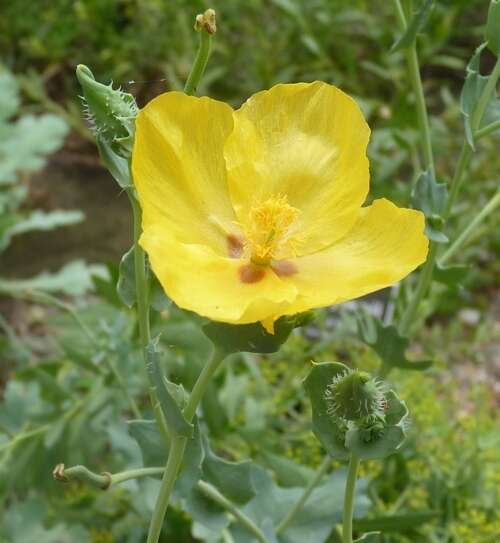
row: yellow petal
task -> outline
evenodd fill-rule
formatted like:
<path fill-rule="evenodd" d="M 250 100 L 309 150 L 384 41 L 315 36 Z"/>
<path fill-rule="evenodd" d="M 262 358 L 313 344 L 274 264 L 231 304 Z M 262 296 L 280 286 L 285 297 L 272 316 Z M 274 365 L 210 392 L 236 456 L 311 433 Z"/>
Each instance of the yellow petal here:
<path fill-rule="evenodd" d="M 224 151 L 228 172 L 228 185 L 235 211 L 241 224 L 245 225 L 251 215 L 251 206 L 278 195 L 286 196 L 289 204 L 301 212 L 292 227 L 301 242 L 297 247 L 297 254 L 307 254 L 329 245 L 344 235 L 353 225 L 368 191 L 369 181 L 369 168 L 366 151 L 370 131 L 359 108 L 353 99 L 335 87 L 322 82 L 280 85 L 254 95 L 234 114 L 234 131 L 228 139 Z"/>
<path fill-rule="evenodd" d="M 245 324 L 265 320 L 275 315 L 281 315 L 295 298 L 297 291 L 294 285 L 285 282 L 276 275 L 271 268 L 262 269 L 262 275 L 254 282 L 243 282 L 241 278 L 242 271 L 249 264 L 243 260 L 218 256 L 216 252 L 206 245 L 185 244 L 171 238 L 159 224 L 146 230 L 141 237 L 140 243 L 149 255 L 151 266 L 168 296 L 179 306 L 214 320 L 238 324 Z"/>
<path fill-rule="evenodd" d="M 143 228 L 146 232 L 150 226 L 161 222 L 168 233 L 175 236 L 180 242 L 208 244 L 220 254 L 227 255 L 227 235 L 236 230 L 236 220 L 228 194 L 223 150 L 223 143 L 233 127 L 232 110 L 228 105 L 208 98 L 191 97 L 179 92 L 169 92 L 154 99 L 138 113 L 132 164 L 133 175 L 143 214 Z"/>
<path fill-rule="evenodd" d="M 308 256 L 297 258 L 293 262 L 298 272 L 284 279 L 297 287 L 299 293 L 296 300 L 287 310 L 287 314 L 292 314 L 316 307 L 321 307 L 346 301 L 392 285 L 402 279 L 426 260 L 428 249 L 428 241 L 423 233 L 425 225 L 424 215 L 419 211 L 399 208 L 386 199 L 375 200 L 371 206 L 362 209 L 360 218 L 349 233 L 331 247 Z"/>

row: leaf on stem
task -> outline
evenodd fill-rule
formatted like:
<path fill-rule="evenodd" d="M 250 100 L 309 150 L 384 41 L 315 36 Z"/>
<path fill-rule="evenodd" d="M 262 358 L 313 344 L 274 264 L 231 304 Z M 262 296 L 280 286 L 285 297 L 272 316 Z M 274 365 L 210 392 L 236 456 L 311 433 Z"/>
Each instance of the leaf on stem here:
<path fill-rule="evenodd" d="M 129 161 L 125 158 L 120 156 L 114 152 L 110 144 L 102 138 L 98 136 L 96 142 L 101 160 L 112 176 L 122 189 L 130 189 L 133 185 L 130 174 Z"/>
<path fill-rule="evenodd" d="M 130 308 L 132 308 L 136 302 L 136 291 L 135 268 L 135 250 L 133 245 L 123 256 L 120 262 L 119 269 L 119 275 L 116 287 L 118 295 L 123 304 Z M 165 294 L 156 276 L 148 269 L 150 276 L 149 294 L 151 307 L 158 311 L 162 311 L 166 309 L 170 306 L 170 301 Z"/>
<path fill-rule="evenodd" d="M 134 261 L 134 246 L 132 246 L 123 256 L 120 262 L 119 269 L 119 276 L 116 288 L 117 288 L 117 292 L 123 304 L 130 308 L 133 306 L 136 300 L 135 274 Z"/>
<path fill-rule="evenodd" d="M 448 193 L 447 187 L 445 183 L 438 183 L 431 172 L 427 171 L 421 173 L 412 192 L 411 197 L 412 207 L 421 210 L 424 214 L 426 218 L 426 224 L 425 233 L 428 238 L 435 242 L 441 243 L 445 243 L 449 241 L 447 237 L 442 231 L 444 224 L 443 214 L 446 208 Z"/>
<path fill-rule="evenodd" d="M 419 8 L 415 13 L 407 26 L 405 31 L 401 37 L 396 40 L 391 49 L 391 52 L 395 52 L 410 47 L 416 39 L 417 35 L 423 27 L 434 4 L 434 0 L 424 0 Z"/>
<path fill-rule="evenodd" d="M 203 446 L 205 454 L 202 467 L 204 479 L 215 486 L 225 497 L 239 504 L 244 504 L 251 500 L 255 495 L 255 491 L 251 477 L 251 468 L 252 462 L 248 460 L 241 462 L 231 462 L 224 459 L 215 454 L 210 447 L 208 440 L 205 436 L 203 439 Z"/>
<path fill-rule="evenodd" d="M 128 422 L 129 432 L 131 436 L 137 443 L 141 451 L 144 467 L 160 467 L 165 465 L 169 453 L 170 443 L 166 443 L 165 438 L 160 434 L 155 420 L 133 420 Z M 193 437 L 188 439 L 184 456 L 183 462 L 181 466 L 175 488 L 175 496 L 183 498 L 189 496 L 193 488 L 201 477 L 202 474 L 201 467 L 203 460 L 203 450 L 199 431 L 196 419 L 193 424 L 194 428 Z"/>
<path fill-rule="evenodd" d="M 290 316 L 284 316 L 277 320 L 274 326 L 274 334 L 269 334 L 265 329 L 260 322 L 250 324 L 236 325 L 212 321 L 203 326 L 203 331 L 213 344 L 217 346 L 229 354 L 237 352 L 268 353 L 273 353 L 278 351 L 283 344 L 287 340 L 293 329 L 309 323 L 312 319 L 312 313 L 308 312 Z"/>
<path fill-rule="evenodd" d="M 182 412 L 185 395 L 182 385 L 176 385 L 167 380 L 162 373 L 159 364 L 160 354 L 157 349 L 159 337 L 155 337 L 150 343 L 147 348 L 146 355 L 147 360 L 146 365 L 150 385 L 156 392 L 162 413 L 169 429 L 175 435 L 180 435 L 186 437 L 192 437 L 193 433 L 193 425 L 186 420 Z"/>
<path fill-rule="evenodd" d="M 466 79 L 460 97 L 460 108 L 464 119 L 466 138 L 468 143 L 473 150 L 475 149 L 473 128 L 471 124 L 474 112 L 481 96 L 490 76 L 484 76 L 480 74 L 480 60 L 481 54 L 488 43 L 483 43 L 477 48 L 466 69 Z M 475 128 L 480 128 L 496 120 L 500 119 L 500 103 L 494 91 L 484 113 L 481 125 Z"/>
<path fill-rule="evenodd" d="M 344 443 L 345 435 L 345 431 L 340 428 L 335 420 L 328 411 L 328 407 L 325 395 L 327 385 L 331 383 L 335 377 L 348 371 L 348 367 L 340 363 L 326 363 L 313 364 L 312 369 L 304 382 L 305 388 L 309 396 L 312 406 L 312 422 L 313 432 L 331 457 L 339 459 L 348 459 L 350 453 L 346 448 Z"/>
<path fill-rule="evenodd" d="M 458 265 L 444 266 L 438 263 L 437 263 L 435 267 L 433 275 L 433 279 L 449 287 L 456 287 L 460 285 L 468 274 L 470 270 L 470 266 L 466 265 Z"/>
<path fill-rule="evenodd" d="M 385 366 L 392 368 L 396 367 L 401 369 L 418 370 L 426 370 L 433 364 L 432 360 L 409 361 L 405 354 L 409 344 L 409 338 L 400 335 L 397 329 L 394 325 L 384 325 L 380 320 L 365 312 L 357 315 L 357 320 L 358 330 L 361 340 L 372 348 L 380 358 Z"/>

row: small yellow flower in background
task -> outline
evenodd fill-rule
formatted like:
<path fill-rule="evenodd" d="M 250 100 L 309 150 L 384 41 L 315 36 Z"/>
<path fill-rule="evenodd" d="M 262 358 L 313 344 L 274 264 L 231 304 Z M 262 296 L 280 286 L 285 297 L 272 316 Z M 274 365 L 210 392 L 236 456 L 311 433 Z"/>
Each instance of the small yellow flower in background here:
<path fill-rule="evenodd" d="M 138 115 L 132 165 L 134 180 L 143 213 L 143 232 L 140 243 L 149 256 L 151 265 L 167 294 L 177 305 L 217 321 L 239 324 L 261 321 L 270 332 L 279 317 L 346 301 L 394 284 L 425 261 L 429 244 L 424 234 L 424 215 L 418 211 L 400 208 L 383 198 L 366 207 L 361 207 L 369 191 L 369 167 L 366 152 L 370 131 L 355 101 L 335 87 L 321 82 L 279 85 L 254 95 L 237 112 L 219 101 L 172 92 L 161 95 L 148 104 Z"/>

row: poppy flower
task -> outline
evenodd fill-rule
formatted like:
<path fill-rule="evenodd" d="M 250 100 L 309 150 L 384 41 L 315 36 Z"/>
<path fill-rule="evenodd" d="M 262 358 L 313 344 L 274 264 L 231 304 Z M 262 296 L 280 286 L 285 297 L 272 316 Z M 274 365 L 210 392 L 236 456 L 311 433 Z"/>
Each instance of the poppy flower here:
<path fill-rule="evenodd" d="M 238 324 L 261 322 L 270 333 L 277 318 L 350 300 L 396 283 L 425 261 L 429 245 L 424 233 L 424 215 L 418 211 L 398 207 L 386 199 L 375 200 L 370 206 L 362 207 L 369 190 L 369 165 L 366 153 L 370 130 L 356 102 L 336 87 L 322 82 L 277 85 L 253 96 L 235 112 L 229 105 L 206 97 L 194 97 L 178 92 L 162 93 L 138 113 L 132 160 L 133 177 L 142 211 L 142 235 L 139 242 L 149 256 L 150 264 L 168 296 L 179 306 L 216 321 Z"/>

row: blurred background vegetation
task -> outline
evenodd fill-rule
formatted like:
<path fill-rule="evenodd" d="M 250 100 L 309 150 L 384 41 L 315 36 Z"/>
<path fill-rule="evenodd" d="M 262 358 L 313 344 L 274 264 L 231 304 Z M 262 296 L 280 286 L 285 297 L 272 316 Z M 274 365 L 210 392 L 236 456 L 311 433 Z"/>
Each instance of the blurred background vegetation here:
<path fill-rule="evenodd" d="M 119 259 L 132 243 L 128 201 L 101 166 L 82 113 L 74 71 L 79 62 L 91 67 L 99 81 L 111 81 L 135 95 L 140 106 L 167 89 L 182 89 L 196 51 L 196 37 L 192 29 L 195 15 L 210 6 L 218 12 L 218 29 L 210 62 L 199 92 L 238 106 L 253 93 L 279 82 L 322 80 L 337 84 L 359 101 L 373 130 L 370 146 L 373 197 L 384 195 L 406 205 L 419 163 L 414 101 L 402 53 L 389 53 L 398 31 L 392 3 L 385 0 L 239 0 L 206 2 L 183 0 L 15 0 L 2 4 L 0 22 L 0 322 L 0 476 L 0 542 L 76 543 L 136 543 L 143 539 L 158 484 L 153 479 L 114 488 L 104 493 L 78 485 L 59 486 L 50 476 L 56 462 L 83 463 L 96 470 L 116 471 L 140 464 L 140 454 L 123 421 L 137 415 L 133 402 L 145 417 L 148 413 L 145 378 L 138 354 L 135 316 L 121 305 L 115 290 Z M 486 543 L 500 540 L 499 478 L 500 330 L 499 262 L 500 232 L 498 214 L 491 214 L 455 259 L 470 266 L 460 287 L 436 286 L 419 319 L 423 322 L 413 347 L 415 357 L 433 357 L 435 365 L 425 373 L 396 371 L 390 375 L 413 415 L 411 438 L 403 450 L 382 463 L 366 464 L 365 529 L 384 527 L 383 543 Z M 235 459 L 251 456 L 271 469 L 281 487 L 300 486 L 320 460 L 321 451 L 308 426 L 309 414 L 300 383 L 311 360 L 338 360 L 370 370 L 377 367 L 377 356 L 357 339 L 354 315 L 360 304 L 346 304 L 339 310 L 322 312 L 316 325 L 291 339 L 282 353 L 269 357 L 243 357 L 225 368 L 204 405 L 204 416 L 221 452 Z M 464 136 L 458 101 L 467 62 L 482 38 L 488 5 L 486 0 L 443 0 L 437 3 L 418 43 L 440 181 L 450 178 Z M 154 325 L 169 347 L 167 373 L 191 384 L 209 347 L 191 321 L 171 308 L 154 314 Z M 480 143 L 451 222 L 450 237 L 465 227 L 497 189 L 500 163 L 498 134 Z M 192 533 L 204 533 L 193 513 L 171 509 L 164 542 L 192 542 Z M 377 297 L 362 304 L 365 311 L 380 315 L 383 302 Z M 495 60 L 485 53 L 482 67 L 486 72 Z M 123 393 L 123 374 L 134 402 Z"/>

